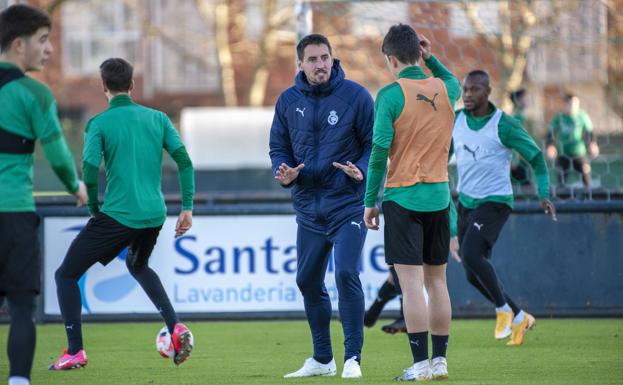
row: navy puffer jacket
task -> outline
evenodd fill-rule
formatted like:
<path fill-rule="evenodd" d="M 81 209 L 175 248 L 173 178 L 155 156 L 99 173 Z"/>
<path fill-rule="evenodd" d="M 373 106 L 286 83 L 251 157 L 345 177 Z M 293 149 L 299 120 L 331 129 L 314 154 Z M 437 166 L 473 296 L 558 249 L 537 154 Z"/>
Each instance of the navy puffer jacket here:
<path fill-rule="evenodd" d="M 297 179 L 290 185 L 294 206 L 299 224 L 311 230 L 324 233 L 330 233 L 349 220 L 361 221 L 363 216 L 363 198 L 365 191 L 365 180 L 371 148 L 374 113 L 373 101 L 366 89 L 354 82 L 346 79 L 339 61 L 335 58 L 329 81 L 319 86 L 311 86 L 307 81 L 304 72 L 300 71 L 296 77 L 294 85 L 282 93 L 277 102 L 270 135 L 270 155 L 274 175 L 282 162 L 292 167 L 305 163 Z M 364 175 L 364 181 L 357 182 L 332 165 L 333 161 L 346 164 L 347 160 L 354 163 Z"/>

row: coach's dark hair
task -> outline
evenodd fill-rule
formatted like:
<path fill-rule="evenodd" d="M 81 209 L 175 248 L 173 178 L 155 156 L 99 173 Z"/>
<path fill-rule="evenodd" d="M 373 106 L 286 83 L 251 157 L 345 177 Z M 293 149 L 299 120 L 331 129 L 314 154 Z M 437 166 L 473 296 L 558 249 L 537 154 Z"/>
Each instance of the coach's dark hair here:
<path fill-rule="evenodd" d="M 475 77 L 482 78 L 485 82 L 488 87 L 490 83 L 490 81 L 489 75 L 486 71 L 482 70 L 473 70 L 468 73 L 466 77 Z"/>
<path fill-rule="evenodd" d="M 517 90 L 509 93 L 509 97 L 513 105 L 517 105 L 518 101 L 526 94 L 526 90 L 523 88 Z"/>
<path fill-rule="evenodd" d="M 44 12 L 26 5 L 18 4 L 11 6 L 0 12 L 0 52 L 4 52 L 9 49 L 10 45 L 16 38 L 23 37 L 29 37 L 35 34 L 40 28 L 44 27 L 51 28 L 52 23 L 49 17 Z"/>
<path fill-rule="evenodd" d="M 131 88 L 133 73 L 133 68 L 131 64 L 122 58 L 111 58 L 104 61 L 100 66 L 100 75 L 107 89 L 112 92 L 127 92 Z"/>
<path fill-rule="evenodd" d="M 299 42 L 296 47 L 298 59 L 302 61 L 304 57 L 304 52 L 305 48 L 309 45 L 326 45 L 328 48 L 330 54 L 332 55 L 332 49 L 328 39 L 324 35 L 318 34 L 311 34 L 302 38 Z"/>
<path fill-rule="evenodd" d="M 418 35 L 413 28 L 408 25 L 402 24 L 396 24 L 391 27 L 385 36 L 382 45 L 382 53 L 388 56 L 395 56 L 402 64 L 415 64 L 421 58 L 421 52 Z"/>

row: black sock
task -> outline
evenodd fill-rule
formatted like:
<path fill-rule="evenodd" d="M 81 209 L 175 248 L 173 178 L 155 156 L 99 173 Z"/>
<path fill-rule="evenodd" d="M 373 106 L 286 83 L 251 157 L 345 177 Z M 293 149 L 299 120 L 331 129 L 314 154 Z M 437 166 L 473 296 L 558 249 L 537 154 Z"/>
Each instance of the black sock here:
<path fill-rule="evenodd" d="M 433 345 L 432 350 L 432 358 L 441 357 L 446 357 L 446 354 L 449 336 L 447 335 L 431 335 L 432 345 Z"/>
<path fill-rule="evenodd" d="M 334 358 L 331 356 L 318 356 L 314 355 L 313 358 L 318 362 L 322 364 L 328 364 Z"/>
<path fill-rule="evenodd" d="M 428 358 L 428 331 L 423 332 L 413 333 L 408 333 L 409 342 L 413 357 L 413 362 L 415 363 L 429 359 Z"/>
<path fill-rule="evenodd" d="M 393 299 L 397 296 L 396 292 L 395 287 L 393 284 L 386 280 L 383 284 L 379 290 L 378 295 L 376 301 L 383 303 L 389 302 L 389 301 Z"/>
<path fill-rule="evenodd" d="M 81 328 L 81 321 L 75 321 L 73 322 L 65 322 L 65 330 L 67 335 L 68 341 L 68 346 L 67 353 L 71 355 L 75 355 L 83 348 L 83 344 Z"/>
<path fill-rule="evenodd" d="M 174 325 L 179 322 L 177 315 L 174 310 L 158 276 L 153 270 L 146 265 L 129 267 L 129 271 L 138 282 L 150 299 L 163 318 L 170 333 L 173 334 Z"/>
<path fill-rule="evenodd" d="M 9 376 L 16 376 L 30 378 L 30 374 L 34 355 L 36 336 L 36 331 L 33 317 L 35 309 L 35 294 L 31 292 L 14 292 L 7 295 L 9 305 L 10 321 L 10 326 L 7 344 L 7 352 L 10 364 L 10 372 Z"/>

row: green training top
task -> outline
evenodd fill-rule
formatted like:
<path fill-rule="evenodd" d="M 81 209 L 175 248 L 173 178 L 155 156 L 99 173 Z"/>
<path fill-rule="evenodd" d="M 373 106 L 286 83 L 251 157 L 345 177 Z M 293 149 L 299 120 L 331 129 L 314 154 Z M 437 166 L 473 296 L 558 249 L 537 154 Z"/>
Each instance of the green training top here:
<path fill-rule="evenodd" d="M 68 192 L 75 193 L 78 189 L 78 181 L 76 169 L 72 156 L 66 144 L 58 117 L 56 102 L 49 88 L 43 84 L 27 76 L 6 83 L 0 90 L 0 127 L 6 131 L 32 140 L 39 139 L 43 147 L 45 155 L 54 171 L 64 185 Z M 36 210 L 32 193 L 33 185 L 33 164 L 34 154 L 14 154 L 0 153 L 0 212 L 31 212 Z M 14 64 L 0 61 L 0 71 L 19 69 Z"/>
<path fill-rule="evenodd" d="M 84 179 L 89 195 L 88 210 L 93 216 L 99 209 L 97 179 L 100 162 L 104 159 L 107 182 L 104 202 L 101 211 L 127 227 L 136 228 L 156 227 L 162 225 L 166 218 L 166 207 L 161 188 L 161 180 L 163 148 L 171 155 L 178 165 L 182 194 L 182 210 L 191 210 L 193 206 L 194 184 L 194 174 L 192 164 L 181 140 L 169 118 L 162 112 L 134 103 L 128 95 L 122 94 L 111 99 L 108 109 L 92 118 L 85 129 L 85 142 L 83 154 Z"/>
<path fill-rule="evenodd" d="M 393 123 L 398 119 L 404 107 L 405 101 L 401 87 L 396 81 L 379 90 L 375 104 L 375 118 L 373 130 L 373 147 L 369 163 L 365 200 L 365 207 L 374 207 L 378 193 L 387 165 L 388 154 L 394 135 Z M 450 196 L 447 181 L 438 183 L 417 183 L 413 186 L 392 188 L 385 188 L 383 201 L 393 201 L 410 210 L 424 212 L 438 211 L 448 207 Z M 431 55 L 424 63 L 431 71 L 434 77 L 440 78 L 445 84 L 450 102 L 452 107 L 461 95 L 461 88 L 458 79 L 432 55 Z M 399 78 L 418 79 L 424 79 L 429 76 L 418 66 L 412 66 L 404 69 L 399 73 Z"/>
<path fill-rule="evenodd" d="M 532 121 L 526 118 L 525 113 L 523 109 L 519 109 L 511 116 L 518 121 L 523 128 L 527 131 L 530 136 L 534 138 L 533 126 Z M 512 164 L 522 163 L 523 164 L 527 163 L 520 157 L 518 155 L 516 151 L 513 151 L 512 156 Z"/>
<path fill-rule="evenodd" d="M 585 111 L 579 110 L 576 114 L 572 115 L 565 113 L 560 113 L 554 116 L 549 125 L 549 133 L 552 134 L 559 144 L 557 146 L 559 154 L 574 157 L 578 157 L 586 155 L 586 146 L 584 140 L 584 132 L 588 134 L 592 132 L 593 126 L 589 116 Z"/>
<path fill-rule="evenodd" d="M 498 125 L 498 135 L 503 145 L 518 152 L 521 156 L 529 162 L 534 171 L 535 177 L 537 184 L 539 198 L 544 199 L 549 198 L 549 175 L 544 156 L 541 150 L 536 144 L 533 139 L 520 124 L 519 121 L 505 113 L 503 113 Z M 469 209 L 473 209 L 485 202 L 496 202 L 506 204 L 512 208 L 513 204 L 513 195 L 490 196 L 480 199 L 473 198 L 465 194 L 459 193 L 459 201 L 461 205 Z M 456 115 L 458 118 L 460 111 L 465 114 L 467 123 L 470 129 L 476 131 L 482 129 L 493 116 L 495 114 L 496 108 L 493 103 L 489 103 L 490 112 L 486 115 L 477 117 L 471 115 L 468 111 L 464 109 L 457 111 Z"/>

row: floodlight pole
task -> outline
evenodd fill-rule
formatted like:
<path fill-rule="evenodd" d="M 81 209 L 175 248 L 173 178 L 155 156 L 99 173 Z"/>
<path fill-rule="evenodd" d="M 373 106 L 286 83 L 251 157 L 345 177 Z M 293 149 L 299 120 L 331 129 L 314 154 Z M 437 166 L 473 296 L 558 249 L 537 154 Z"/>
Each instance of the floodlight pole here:
<path fill-rule="evenodd" d="M 312 8 L 310 2 L 305 0 L 296 0 L 295 11 L 297 19 L 297 42 L 305 36 L 311 33 L 312 29 L 313 15 Z"/>

